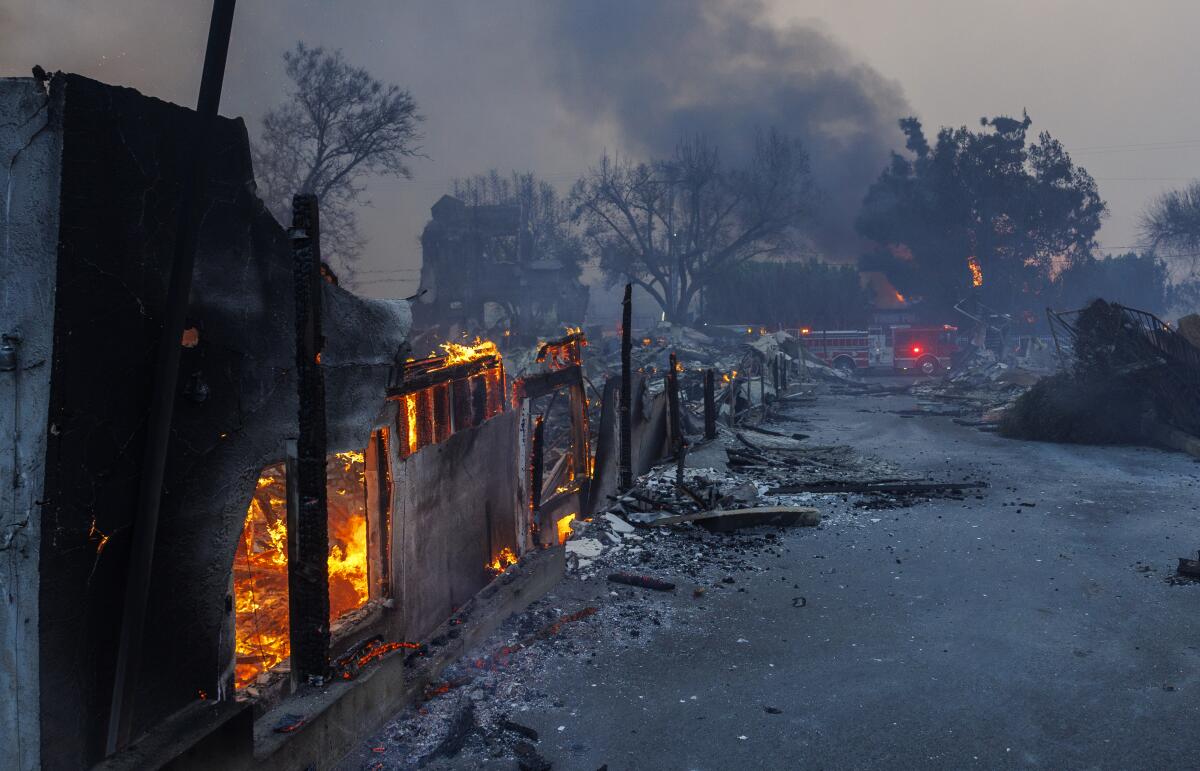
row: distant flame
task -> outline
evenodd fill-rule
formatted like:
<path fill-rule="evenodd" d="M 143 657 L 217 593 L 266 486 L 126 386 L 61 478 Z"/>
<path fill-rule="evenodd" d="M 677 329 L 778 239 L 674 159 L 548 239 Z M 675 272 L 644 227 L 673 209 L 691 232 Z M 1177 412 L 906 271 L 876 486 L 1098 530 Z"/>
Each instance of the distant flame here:
<path fill-rule="evenodd" d="M 970 256 L 968 259 L 968 264 L 972 277 L 972 285 L 975 287 L 979 287 L 983 285 L 983 274 L 976 257 Z"/>
<path fill-rule="evenodd" d="M 902 303 L 906 303 L 906 298 L 902 293 L 897 290 L 894 293 L 896 300 Z"/>

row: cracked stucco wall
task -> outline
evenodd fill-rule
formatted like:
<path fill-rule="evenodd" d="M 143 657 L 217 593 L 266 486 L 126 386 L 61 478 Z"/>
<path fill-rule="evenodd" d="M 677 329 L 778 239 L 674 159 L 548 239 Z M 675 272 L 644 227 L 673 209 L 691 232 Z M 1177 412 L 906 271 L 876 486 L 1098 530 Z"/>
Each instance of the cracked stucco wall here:
<path fill-rule="evenodd" d="M 39 768 L 38 618 L 40 510 L 46 442 L 58 219 L 58 197 L 61 136 L 50 124 L 52 114 L 47 93 L 31 78 L 0 79 L 0 335 L 18 336 L 16 370 L 0 373 L 0 517 L 0 635 L 0 768 L 23 770 Z"/>

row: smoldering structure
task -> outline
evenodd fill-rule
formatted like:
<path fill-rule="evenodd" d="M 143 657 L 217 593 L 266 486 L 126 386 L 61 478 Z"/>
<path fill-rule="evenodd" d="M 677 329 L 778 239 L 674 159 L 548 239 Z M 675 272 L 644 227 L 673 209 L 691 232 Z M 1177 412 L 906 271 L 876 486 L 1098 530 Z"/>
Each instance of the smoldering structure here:
<path fill-rule="evenodd" d="M 581 320 L 587 308 L 588 291 L 568 265 L 536 252 L 526 213 L 516 204 L 491 204 L 469 205 L 451 195 L 443 195 L 431 208 L 432 217 L 421 236 L 422 254 L 421 287 L 414 309 L 418 326 L 424 329 L 438 324 L 450 333 L 458 329 L 502 326 L 531 330 L 560 328 L 564 322 Z"/>
<path fill-rule="evenodd" d="M 340 755 L 359 733 L 391 713 L 447 660 L 539 594 L 562 572 L 558 539 L 530 504 L 530 400 L 516 395 L 491 344 L 446 345 L 438 356 L 416 360 L 406 346 L 412 319 L 407 301 L 363 299 L 322 279 L 319 269 L 301 271 L 300 244 L 318 233 L 316 222 L 281 228 L 256 197 L 245 125 L 220 118 L 212 138 L 195 269 L 188 307 L 140 654 L 132 663 L 135 688 L 126 700 L 131 740 L 105 761 L 121 629 L 131 615 L 124 605 L 153 371 L 181 193 L 190 167 L 195 112 L 76 75 L 56 75 L 48 84 L 26 78 L 0 80 L 0 142 L 6 157 L 0 308 L 5 323 L 0 372 L 4 432 L 16 445 L 3 455 L 0 534 L 11 601 L 0 606 L 6 644 L 0 675 L 0 763 L 6 767 L 154 767 L 166 762 L 204 767 L 293 766 Z M 565 508 L 578 512 L 590 463 L 574 460 Z M 584 410 L 578 364 L 568 362 L 543 389 L 574 388 Z M 319 671 L 297 658 L 298 643 L 317 645 Z M 321 374 L 317 401 L 300 399 L 313 372 Z M 312 522 L 313 504 L 323 496 L 325 521 Z"/>

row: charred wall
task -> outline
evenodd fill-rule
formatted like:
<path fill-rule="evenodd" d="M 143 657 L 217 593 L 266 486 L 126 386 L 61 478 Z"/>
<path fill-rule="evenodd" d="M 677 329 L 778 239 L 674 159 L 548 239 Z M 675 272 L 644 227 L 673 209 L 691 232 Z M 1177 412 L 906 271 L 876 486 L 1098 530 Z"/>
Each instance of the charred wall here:
<path fill-rule="evenodd" d="M 493 578 L 485 567 L 502 548 L 517 549 L 517 517 L 524 509 L 525 495 L 519 484 L 522 476 L 516 444 L 520 411 L 507 411 L 476 427 L 456 432 L 443 442 L 425 447 L 397 464 L 392 539 L 394 573 L 393 594 L 398 613 L 390 625 L 397 639 L 422 640 Z"/>
<path fill-rule="evenodd" d="M 142 449 L 155 342 L 158 336 L 181 183 L 187 168 L 192 111 L 69 74 L 55 79 L 51 88 L 62 149 L 57 262 L 41 535 L 40 676 L 43 766 L 88 767 L 101 757 L 120 617 L 122 590 Z M 285 233 L 256 198 L 245 127 L 241 121 L 222 119 L 215 137 L 188 322 L 199 338 L 183 355 L 155 560 L 147 630 L 134 718 L 136 733 L 198 698 L 232 697 L 233 622 L 229 580 L 235 545 L 260 468 L 282 459 L 283 440 L 297 432 L 290 247 Z M 333 286 L 325 286 L 329 451 L 365 448 L 373 428 L 388 423 L 383 397 L 390 365 L 410 326 L 407 304 L 363 300 Z"/>

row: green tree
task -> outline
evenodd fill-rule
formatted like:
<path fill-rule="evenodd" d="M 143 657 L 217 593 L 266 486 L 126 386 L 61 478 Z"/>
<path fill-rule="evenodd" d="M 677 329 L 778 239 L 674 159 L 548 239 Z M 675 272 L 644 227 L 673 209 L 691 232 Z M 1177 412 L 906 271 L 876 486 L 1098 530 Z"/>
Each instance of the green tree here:
<path fill-rule="evenodd" d="M 1031 120 L 1025 115 L 1021 121 L 1006 117 L 981 120 L 981 131 L 943 128 L 931 147 L 916 117 L 901 120 L 909 155 L 893 154 L 891 163 L 869 189 L 856 222 L 856 230 L 876 246 L 859 261 L 862 268 L 883 271 L 900 292 L 944 312 L 971 292 L 992 308 L 1011 313 L 1041 310 L 1039 297 L 1059 270 L 1091 255 L 1106 206 L 1086 169 L 1075 166 L 1061 144 L 1044 131 L 1033 144 L 1026 141 Z"/>

